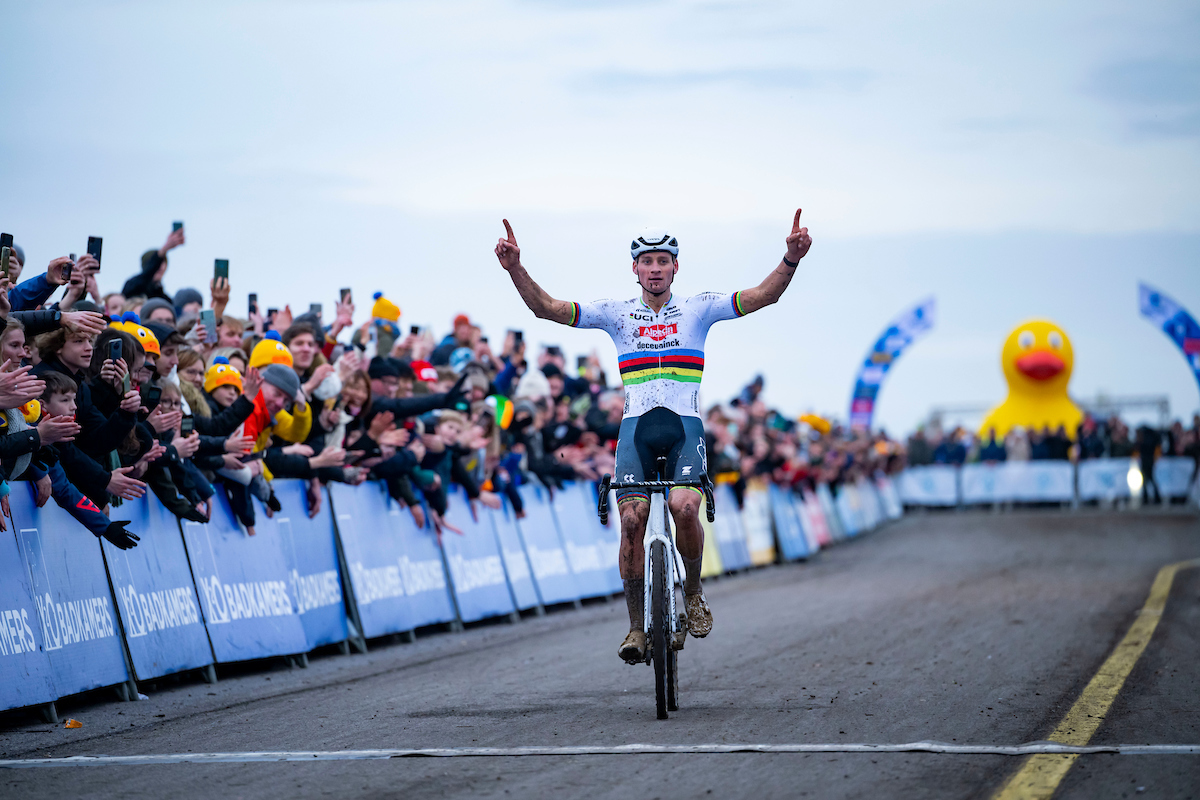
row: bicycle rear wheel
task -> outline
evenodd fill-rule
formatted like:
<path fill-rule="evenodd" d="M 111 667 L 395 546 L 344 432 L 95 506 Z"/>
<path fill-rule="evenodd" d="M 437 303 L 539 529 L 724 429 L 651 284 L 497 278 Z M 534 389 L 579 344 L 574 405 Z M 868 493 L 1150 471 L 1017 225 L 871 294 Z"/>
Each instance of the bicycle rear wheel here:
<path fill-rule="evenodd" d="M 650 563 L 652 572 L 651 601 L 651 637 L 652 659 L 655 677 L 657 719 L 668 719 L 668 676 L 671 662 L 675 653 L 670 649 L 669 622 L 669 599 L 667 592 L 673 589 L 667 584 L 666 548 L 662 541 L 653 541 L 651 545 Z"/>

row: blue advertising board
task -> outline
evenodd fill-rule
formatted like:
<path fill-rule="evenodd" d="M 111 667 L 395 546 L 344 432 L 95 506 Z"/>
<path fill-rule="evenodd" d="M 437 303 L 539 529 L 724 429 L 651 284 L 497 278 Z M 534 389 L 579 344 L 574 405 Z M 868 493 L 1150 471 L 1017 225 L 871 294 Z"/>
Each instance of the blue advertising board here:
<path fill-rule="evenodd" d="M 581 597 L 575 582 L 556 526 L 547 491 L 543 487 L 526 484 L 518 488 L 524 505 L 525 517 L 517 521 L 517 525 L 533 571 L 533 576 L 544 604 L 549 605 L 577 600 Z"/>
<path fill-rule="evenodd" d="M 116 510 L 118 516 L 131 518 L 129 528 L 142 538 L 137 547 L 125 551 L 102 539 L 103 554 L 122 623 L 136 679 L 145 680 L 212 664 L 214 660 L 176 517 L 150 494 L 137 500 L 126 501 Z"/>
<path fill-rule="evenodd" d="M 362 624 L 364 637 L 371 638 L 407 631 L 415 628 L 401 573 L 405 555 L 403 542 L 388 524 L 390 502 L 382 483 L 369 482 L 357 487 L 336 483 L 328 485 L 333 513 L 350 575 L 351 588 Z"/>
<path fill-rule="evenodd" d="M 370 638 L 411 630 L 417 627 L 455 620 L 455 614 L 440 550 L 433 532 L 430 528 L 418 529 L 410 511 L 402 509 L 389 499 L 383 483 L 371 482 L 358 487 L 336 484 L 329 485 L 333 510 L 351 578 L 351 586 L 363 626 L 363 636 Z"/>
<path fill-rule="evenodd" d="M 598 597 L 609 593 L 606 565 L 592 524 L 584 518 L 584 509 L 581 497 L 582 485 L 568 481 L 563 488 L 554 492 L 551 499 L 551 508 L 575 582 L 576 589 L 580 598 Z"/>
<path fill-rule="evenodd" d="M 720 484 L 714 488 L 714 496 L 716 512 L 713 526 L 723 567 L 727 572 L 750 567 L 751 561 L 746 536 L 736 498 L 728 484 Z"/>
<path fill-rule="evenodd" d="M 847 534 L 841 523 L 831 491 L 826 483 L 817 484 L 816 495 L 819 506 L 822 512 L 831 537 L 836 541 L 841 541 L 847 538 Z"/>
<path fill-rule="evenodd" d="M 790 491 L 785 491 L 773 483 L 769 487 L 769 497 L 777 540 L 783 560 L 792 561 L 806 558 L 810 553 L 807 541 L 798 511 L 794 503 L 794 497 Z"/>
<path fill-rule="evenodd" d="M 407 510 L 402 511 L 396 503 L 389 503 L 388 519 L 394 531 L 398 531 L 404 547 L 402 566 L 403 578 L 415 627 L 448 622 L 456 620 L 456 610 L 446 578 L 446 568 L 441 547 L 431 522 L 420 528 Z M 442 537 L 456 535 L 447 531 Z M 427 520 L 431 515 L 426 511 Z"/>
<path fill-rule="evenodd" d="M 214 498 L 211 521 L 207 523 L 181 521 L 188 556 L 214 654 L 219 663 L 240 661 L 308 652 L 307 637 L 289 593 L 288 567 L 279 537 L 264 526 L 256 536 L 249 536 L 234 518 L 223 492 L 217 492 Z"/>
<path fill-rule="evenodd" d="M 609 504 L 609 525 L 601 525 L 597 511 L 598 498 L 597 485 L 592 483 L 580 483 L 572 487 L 568 487 L 567 491 L 574 491 L 583 505 L 582 515 L 578 519 L 578 525 L 590 529 L 590 534 L 598 550 L 604 576 L 605 594 L 623 593 L 623 584 L 619 571 L 619 554 L 621 537 L 619 511 L 616 504 L 615 493 L 610 491 Z"/>
<path fill-rule="evenodd" d="M 278 536 L 288 568 L 291 596 L 307 638 L 308 649 L 347 640 L 349 632 L 337 554 L 333 518 L 328 502 L 324 503 L 317 514 L 309 518 L 306 484 L 298 479 L 277 479 L 271 484 L 283 510 L 260 526 Z"/>
<path fill-rule="evenodd" d="M 465 622 L 509 614 L 515 611 L 514 601 L 508 582 L 492 522 L 480 514 L 487 509 L 473 509 L 464 491 L 453 492 L 445 517 L 445 522 L 462 532 L 444 531 L 442 543 L 461 620 Z"/>
<path fill-rule="evenodd" d="M 15 532 L 11 529 L 0 533 L 0 711 L 9 709 L 52 702 L 57 698 L 50 662 L 46 651 L 36 604 L 33 599 L 29 572 L 19 551 Z M 13 483 L 13 493 L 28 491 L 21 483 Z"/>
<path fill-rule="evenodd" d="M 529 560 L 526 554 L 510 505 L 506 502 L 501 511 L 488 511 L 487 515 L 492 521 L 508 579 L 518 609 L 524 610 L 536 607 L 541 603 L 537 588 L 534 582 Z"/>
<path fill-rule="evenodd" d="M 34 504 L 32 484 L 16 484 L 10 496 L 10 505 L 22 558 L 29 572 L 32 594 L 38 613 L 40 639 L 49 658 L 56 692 L 61 696 L 123 683 L 130 679 L 115 606 L 110 589 L 98 540 L 52 501 L 40 510 Z"/>

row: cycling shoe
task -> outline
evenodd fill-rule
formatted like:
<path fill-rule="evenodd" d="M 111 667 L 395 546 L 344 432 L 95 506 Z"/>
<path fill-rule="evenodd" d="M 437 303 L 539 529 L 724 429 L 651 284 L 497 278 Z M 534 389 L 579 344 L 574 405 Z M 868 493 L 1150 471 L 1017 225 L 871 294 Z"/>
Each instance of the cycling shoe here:
<path fill-rule="evenodd" d="M 713 621 L 712 615 L 703 593 L 696 594 L 685 594 L 685 605 L 687 613 L 688 631 L 692 636 L 699 638 L 705 637 L 711 632 Z"/>
<path fill-rule="evenodd" d="M 646 634 L 639 630 L 631 630 L 627 635 L 618 650 L 619 656 L 628 664 L 644 663 L 646 659 Z"/>

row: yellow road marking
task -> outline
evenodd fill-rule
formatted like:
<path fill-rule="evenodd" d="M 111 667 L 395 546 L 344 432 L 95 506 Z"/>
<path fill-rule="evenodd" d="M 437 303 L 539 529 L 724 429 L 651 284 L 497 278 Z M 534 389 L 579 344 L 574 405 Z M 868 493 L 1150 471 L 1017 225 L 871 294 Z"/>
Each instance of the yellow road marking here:
<path fill-rule="evenodd" d="M 1148 644 L 1161 618 L 1174 578 L 1180 570 L 1200 566 L 1200 558 L 1168 565 L 1159 570 L 1145 603 L 1127 633 L 1050 736 L 1048 741 L 1077 746 L 1086 746 L 1102 722 L 1131 671 Z M 1033 755 L 995 796 L 993 800 L 1049 800 L 1077 758 L 1079 754 L 1061 755 Z"/>

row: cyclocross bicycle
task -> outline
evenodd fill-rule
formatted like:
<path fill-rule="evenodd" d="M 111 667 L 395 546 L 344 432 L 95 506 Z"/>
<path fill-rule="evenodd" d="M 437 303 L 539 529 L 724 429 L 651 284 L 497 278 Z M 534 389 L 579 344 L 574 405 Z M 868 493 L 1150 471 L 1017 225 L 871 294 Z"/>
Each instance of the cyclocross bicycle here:
<path fill-rule="evenodd" d="M 610 490 L 641 490 L 649 493 L 650 510 L 643 541 L 645 588 L 643 630 L 647 635 L 646 662 L 654 665 L 657 719 L 668 719 L 668 711 L 678 710 L 678 683 L 677 652 L 683 649 L 687 628 L 686 614 L 677 611 L 677 590 L 682 593 L 682 582 L 678 577 L 676 548 L 672 537 L 667 498 L 672 488 L 693 487 L 702 490 L 706 501 L 706 513 L 710 524 L 715 518 L 715 507 L 711 482 L 703 472 L 699 480 L 675 482 L 662 479 L 669 473 L 667 455 L 656 455 L 655 481 L 612 483 L 610 475 L 605 474 L 600 484 L 598 512 L 602 524 L 608 523 L 608 498 Z"/>

